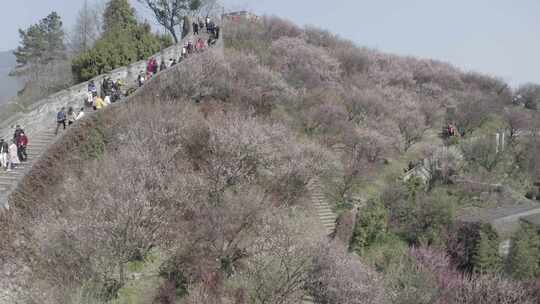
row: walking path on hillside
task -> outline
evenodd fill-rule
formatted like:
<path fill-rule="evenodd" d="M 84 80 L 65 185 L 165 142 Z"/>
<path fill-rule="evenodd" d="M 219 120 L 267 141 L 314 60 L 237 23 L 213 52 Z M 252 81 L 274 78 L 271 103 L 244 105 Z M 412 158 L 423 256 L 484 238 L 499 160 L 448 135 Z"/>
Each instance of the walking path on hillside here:
<path fill-rule="evenodd" d="M 322 186 L 319 178 L 315 176 L 308 185 L 308 189 L 310 193 L 311 197 L 311 201 L 316 210 L 319 219 L 326 231 L 326 235 L 330 237 L 336 229 L 336 221 L 337 217 L 324 195 Z M 315 302 L 314 298 L 306 293 L 302 300 L 302 304 L 314 304 Z"/>
<path fill-rule="evenodd" d="M 337 217 L 328 203 L 323 193 L 321 184 L 319 178 L 315 177 L 308 185 L 308 190 L 310 191 L 312 203 L 316 209 L 319 219 L 326 231 L 329 236 L 335 231 L 336 227 L 336 219 Z"/>
<path fill-rule="evenodd" d="M 21 164 L 14 170 L 10 172 L 0 170 L 0 212 L 5 208 L 9 208 L 9 196 L 17 187 L 19 183 L 51 145 L 58 139 L 62 137 L 64 132 L 57 136 L 54 133 L 55 123 L 52 123 L 56 117 L 50 115 L 50 108 L 56 106 L 46 103 L 40 108 L 36 108 L 36 112 L 43 115 L 38 119 L 35 117 L 26 117 L 26 121 L 32 121 L 37 124 L 39 121 L 39 131 L 27 132 L 29 137 L 28 154 L 28 161 Z M 10 269 L 10 265 L 0 263 L 0 297 L 0 304 L 10 304 L 15 302 L 13 297 L 16 297 L 18 284 L 14 284 L 16 278 L 10 275 L 15 269 Z M 224 52 L 223 35 L 221 34 L 215 45 L 207 49 L 217 50 L 219 52 Z M 188 40 L 200 37 L 205 39 L 209 37 L 205 32 L 194 38 L 193 36 L 184 38 L 178 45 L 182 45 Z M 0 134 L 5 138 L 9 138 L 11 130 L 0 130 Z M 10 125 L 21 124 L 24 128 L 26 124 L 16 122 L 21 118 L 20 116 L 15 119 L 9 121 Z M 60 102 L 63 103 L 64 99 L 54 95 L 45 101 L 60 99 L 56 103 Z M 84 86 L 84 93 L 86 96 L 86 82 L 75 86 L 76 87 Z M 154 77 L 144 83 L 143 88 L 149 82 L 154 81 Z M 167 69 L 157 74 L 166 73 L 173 68 Z M 119 106 L 124 102 L 120 101 L 114 105 Z M 95 112 L 87 113 L 87 116 L 92 116 Z M 156 54 L 151 57 L 156 57 L 160 54 Z M 101 75 L 96 78 L 105 76 Z"/>
<path fill-rule="evenodd" d="M 0 210 L 3 208 L 9 208 L 9 196 L 16 188 L 18 184 L 28 172 L 29 172 L 33 165 L 39 158 L 55 140 L 57 138 L 54 134 L 54 123 L 46 126 L 42 124 L 39 132 L 29 132 L 28 158 L 27 162 L 22 163 L 15 169 L 10 172 L 2 170 L 0 170 Z M 205 42 L 209 35 L 204 32 L 197 36 L 192 36 L 185 39 L 178 43 L 181 44 L 188 40 L 195 40 L 201 37 Z M 223 50 L 223 45 L 222 32 L 219 38 L 213 47 L 205 46 L 209 49 L 214 49 Z M 54 121 L 54 117 L 50 117 L 50 121 Z M 159 74 L 171 69 L 170 68 L 157 74 Z M 95 112 L 87 113 L 87 115 L 91 115 Z M 152 56 L 157 58 L 157 54 Z M 152 77 L 149 81 L 153 79 Z"/>
<path fill-rule="evenodd" d="M 0 170 L 0 208 L 9 208 L 8 201 L 9 194 L 15 189 L 18 183 L 30 169 L 35 162 L 44 153 L 47 148 L 54 140 L 56 137 L 52 128 L 50 130 L 46 130 L 40 133 L 33 135 L 27 148 L 28 158 L 27 162 L 21 162 L 14 170 L 10 171 Z"/>

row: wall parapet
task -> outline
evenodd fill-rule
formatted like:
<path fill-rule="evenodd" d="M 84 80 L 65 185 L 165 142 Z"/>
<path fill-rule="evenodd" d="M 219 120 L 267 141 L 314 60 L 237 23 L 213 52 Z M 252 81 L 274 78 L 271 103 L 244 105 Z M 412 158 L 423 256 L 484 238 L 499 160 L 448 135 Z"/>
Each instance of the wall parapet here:
<path fill-rule="evenodd" d="M 105 77 L 110 77 L 114 80 L 120 80 L 128 86 L 136 85 L 137 75 L 142 71 L 146 71 L 146 66 L 147 60 L 146 59 L 131 64 L 127 66 L 121 67 L 104 74 L 95 77 L 88 81 L 83 82 L 53 94 L 35 103 L 24 113 L 17 113 L 11 118 L 0 123 L 0 136 L 7 138 L 11 137 L 13 126 L 17 125 L 21 125 L 29 135 L 36 133 L 45 128 L 53 128 L 57 111 L 62 107 L 73 107 L 76 109 L 82 105 L 86 97 L 88 82 L 93 81 L 99 86 Z M 194 35 L 190 34 L 176 44 L 164 49 L 150 57 L 156 58 L 159 64 L 162 59 L 167 62 L 171 59 L 180 58 L 182 48 L 186 42 L 192 39 Z"/>

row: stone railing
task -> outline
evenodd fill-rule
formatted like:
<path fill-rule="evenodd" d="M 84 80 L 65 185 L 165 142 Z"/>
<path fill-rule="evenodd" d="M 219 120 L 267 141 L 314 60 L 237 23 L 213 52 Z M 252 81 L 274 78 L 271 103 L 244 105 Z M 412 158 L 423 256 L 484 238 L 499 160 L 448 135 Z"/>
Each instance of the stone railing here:
<path fill-rule="evenodd" d="M 18 113 L 9 119 L 0 123 L 0 136 L 10 139 L 15 125 L 21 125 L 29 135 L 36 133 L 45 128 L 50 128 L 54 127 L 56 114 L 61 107 L 72 107 L 76 110 L 82 106 L 87 94 L 88 81 L 87 81 L 58 92 L 33 104 L 31 108 L 24 113 Z M 106 74 L 100 75 L 92 79 L 99 88 L 104 78 L 109 76 L 114 80 L 121 80 L 128 87 L 136 85 L 137 77 L 141 71 L 146 71 L 147 60 L 142 60 L 126 66 L 116 69 Z M 170 59 L 180 58 L 182 48 L 188 40 L 193 39 L 193 35 L 188 35 L 176 44 L 159 52 L 150 57 L 156 58 L 158 65 L 163 59 L 167 64 Z"/>

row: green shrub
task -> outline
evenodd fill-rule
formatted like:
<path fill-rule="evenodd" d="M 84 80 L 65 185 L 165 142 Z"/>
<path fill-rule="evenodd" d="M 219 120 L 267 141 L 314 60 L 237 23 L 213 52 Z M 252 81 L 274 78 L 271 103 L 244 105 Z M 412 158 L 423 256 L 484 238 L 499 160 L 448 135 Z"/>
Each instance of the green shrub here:
<path fill-rule="evenodd" d="M 72 69 L 78 81 L 85 81 L 102 74 L 107 73 L 119 67 L 126 66 L 130 64 L 147 58 L 173 43 L 167 36 L 157 36 L 151 33 L 151 28 L 147 23 L 126 28 L 116 28 L 97 41 L 94 48 L 83 53 L 74 59 L 72 65 Z"/>
<path fill-rule="evenodd" d="M 388 230 L 388 211 L 380 201 L 370 201 L 359 213 L 354 230 L 352 241 L 351 248 L 361 255 L 365 249 L 377 243 L 379 243 L 387 236 Z"/>
<path fill-rule="evenodd" d="M 534 226 L 530 224 L 523 223 L 512 239 L 508 260 L 507 268 L 509 273 L 514 277 L 518 279 L 525 279 L 540 278 L 540 237 Z"/>
<path fill-rule="evenodd" d="M 159 276 L 163 278 L 169 282 L 173 283 L 178 297 L 182 297 L 186 295 L 188 290 L 188 282 L 186 277 L 180 268 L 175 258 L 173 258 L 168 260 L 161 265 L 159 269 Z"/>
<path fill-rule="evenodd" d="M 106 137 L 104 129 L 100 126 L 99 122 L 96 127 L 88 131 L 88 134 L 85 140 L 81 142 L 80 149 L 81 156 L 86 160 L 96 159 L 100 159 L 104 155 L 105 151 L 106 143 L 107 145 Z"/>

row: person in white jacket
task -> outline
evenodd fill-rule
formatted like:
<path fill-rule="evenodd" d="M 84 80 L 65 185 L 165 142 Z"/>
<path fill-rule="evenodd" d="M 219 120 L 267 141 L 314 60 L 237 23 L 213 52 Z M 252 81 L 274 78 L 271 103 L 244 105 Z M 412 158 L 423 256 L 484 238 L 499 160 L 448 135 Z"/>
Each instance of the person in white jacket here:
<path fill-rule="evenodd" d="M 85 108 L 81 108 L 75 120 L 79 120 L 83 118 L 85 116 L 84 109 Z"/>
<path fill-rule="evenodd" d="M 12 139 L 11 144 L 9 147 L 9 160 L 8 171 L 10 171 L 14 169 L 16 165 L 20 164 L 20 161 L 18 155 L 18 151 L 17 144 L 16 146 L 14 139 L 13 141 Z"/>
<path fill-rule="evenodd" d="M 8 162 L 9 146 L 7 142 L 2 138 L 0 138 L 0 168 L 7 168 L 8 166 Z"/>

